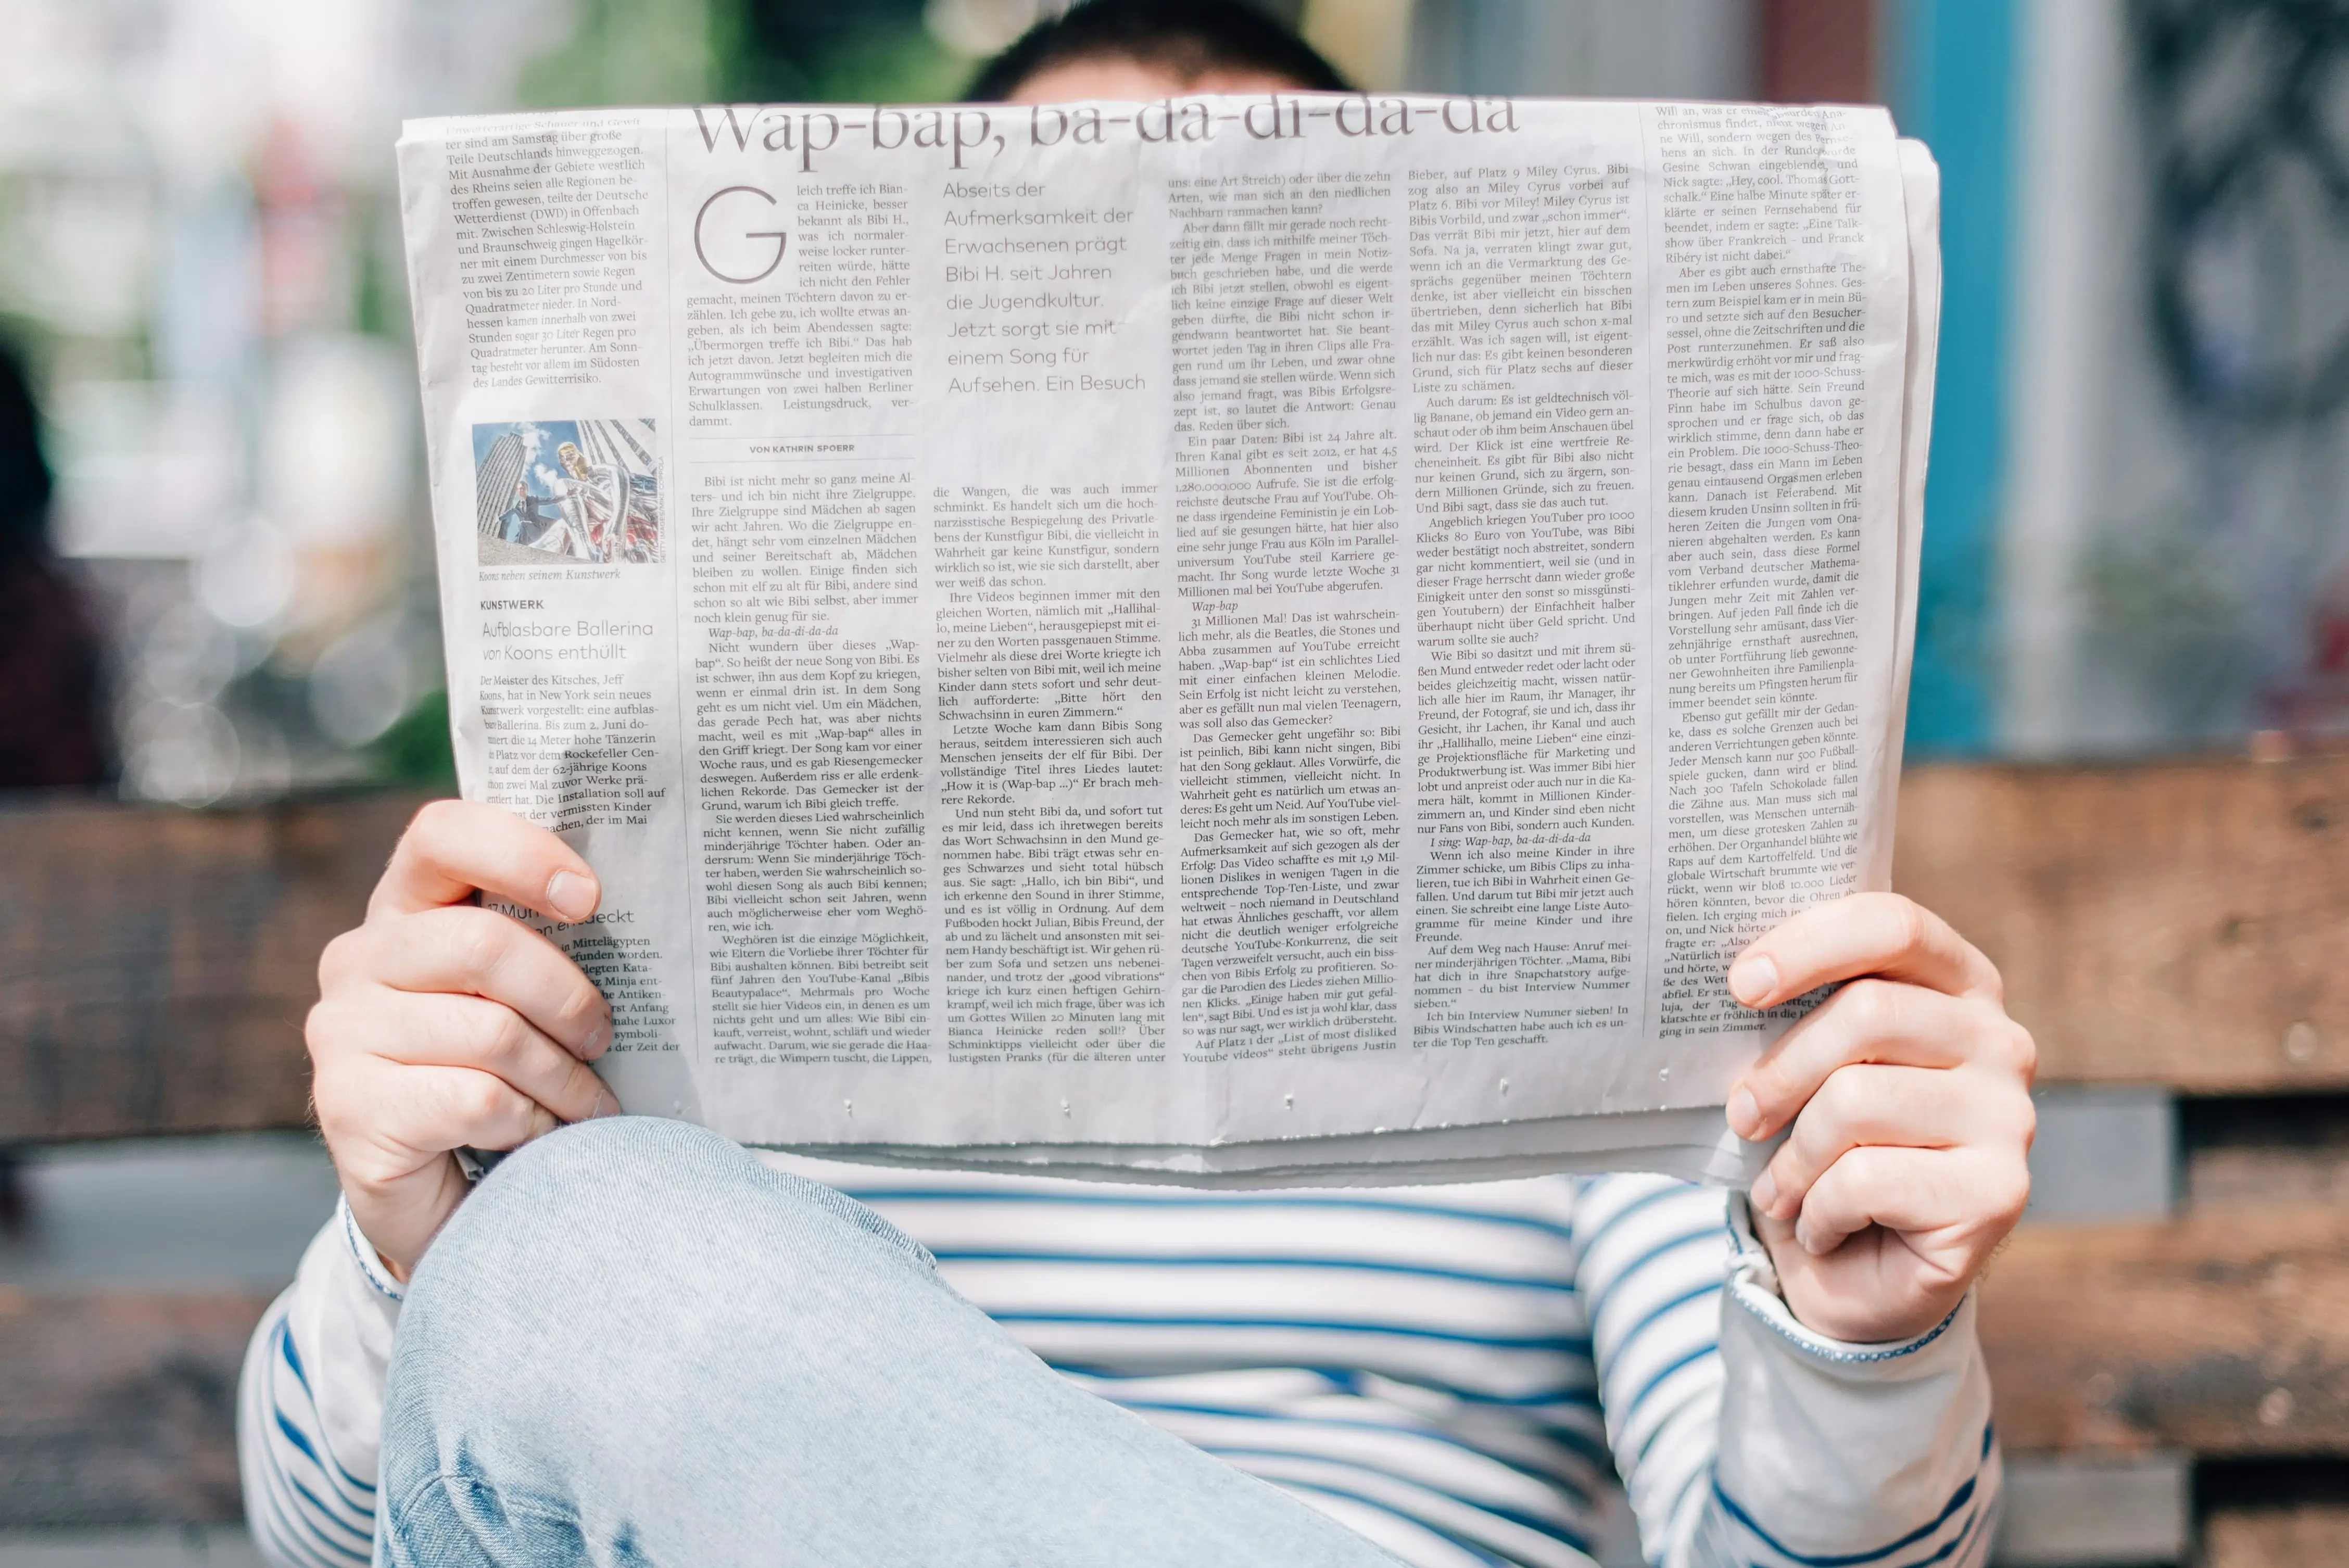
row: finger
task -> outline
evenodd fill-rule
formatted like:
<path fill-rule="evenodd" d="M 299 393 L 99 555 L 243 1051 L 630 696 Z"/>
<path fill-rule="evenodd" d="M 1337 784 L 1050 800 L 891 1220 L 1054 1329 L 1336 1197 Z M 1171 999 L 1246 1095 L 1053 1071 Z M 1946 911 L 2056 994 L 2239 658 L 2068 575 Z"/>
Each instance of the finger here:
<path fill-rule="evenodd" d="M 1844 1068 L 1831 1076 L 1795 1121 L 1793 1130 L 1752 1188 L 1754 1206 L 1780 1219 L 1793 1219 L 1813 1183 L 1843 1155 L 1856 1148 L 1878 1146 L 1942 1149 L 1977 1143 L 2019 1151 L 2026 1148 L 2033 1112 L 2027 1092 L 2011 1080 L 1920 1068 L 1866 1064 Z"/>
<path fill-rule="evenodd" d="M 423 807 L 399 841 L 369 903 L 369 914 L 406 913 L 470 902 L 476 892 L 506 900 L 562 921 L 581 922 L 593 914 L 601 898 L 600 883 L 583 858 L 551 832 L 497 807 L 460 800 L 439 800 Z"/>
<path fill-rule="evenodd" d="M 424 1077 L 417 1088 L 419 1098 L 437 1103 L 441 1113 L 435 1125 L 440 1138 L 461 1129 L 464 1136 L 445 1145 L 449 1148 L 465 1146 L 490 1150 L 511 1150 L 551 1131 L 560 1123 L 549 1108 L 517 1090 L 494 1075 L 460 1068 L 419 1067 L 407 1070 Z"/>
<path fill-rule="evenodd" d="M 2002 999 L 2003 987 L 1995 966 L 1936 915 L 1899 894 L 1874 892 L 1855 894 L 1803 912 L 1780 923 L 1747 947 L 1732 965 L 1728 980 L 1733 997 L 1748 1007 L 1770 1007 L 1823 986 L 1869 974 L 1951 994 Z"/>
<path fill-rule="evenodd" d="M 1990 1247 L 2011 1228 L 2028 1198 L 2028 1178 L 2022 1161 L 1987 1156 L 1973 1149 L 1937 1150 L 1874 1146 L 1851 1150 L 1829 1167 L 1811 1187 L 1795 1223 L 1795 1239 L 1815 1256 L 1834 1251 L 1845 1240 L 1874 1224 L 1902 1236 L 1922 1261 L 1959 1278 L 1969 1276 Z"/>
<path fill-rule="evenodd" d="M 322 966 L 322 983 L 328 991 L 352 978 L 405 992 L 467 994 L 505 1005 L 584 1061 L 596 1059 L 611 1040 L 611 1010 L 599 990 L 569 956 L 540 933 L 496 911 L 459 904 L 371 923 L 333 946 Z"/>
<path fill-rule="evenodd" d="M 377 992 L 373 997 L 321 1004 L 341 1015 L 329 1022 L 347 1043 L 368 1054 L 399 1065 L 463 1068 L 492 1075 L 567 1123 L 616 1111 L 616 1100 L 593 1069 L 505 1006 L 475 996 L 443 993 Z"/>
<path fill-rule="evenodd" d="M 419 1169 L 455 1148 L 509 1149 L 561 1125 L 554 1114 L 495 1075 L 465 1068 L 410 1065 L 373 1057 L 335 1067 L 332 1092 L 322 1084 L 318 1102 L 322 1128 L 342 1174 L 368 1186 L 381 1186 L 410 1178 Z"/>
<path fill-rule="evenodd" d="M 2035 1072 L 2035 1047 L 2028 1032 L 1990 1003 L 1896 982 L 1863 978 L 1847 985 L 1786 1031 L 1746 1072 L 1730 1096 L 1725 1114 L 1733 1130 L 1750 1141 L 1768 1137 L 1795 1118 L 1832 1073 L 1853 1064 L 1873 1062 L 1945 1069 L 1979 1062 L 2012 1077 L 2027 1088 Z"/>

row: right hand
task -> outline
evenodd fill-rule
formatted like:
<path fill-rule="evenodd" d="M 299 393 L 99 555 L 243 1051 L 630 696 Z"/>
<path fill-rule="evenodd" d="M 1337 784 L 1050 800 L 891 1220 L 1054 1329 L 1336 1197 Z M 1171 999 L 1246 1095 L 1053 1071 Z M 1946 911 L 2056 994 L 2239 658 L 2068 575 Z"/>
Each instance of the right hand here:
<path fill-rule="evenodd" d="M 355 1220 L 396 1278 L 405 1279 L 469 1188 L 451 1151 L 460 1147 L 510 1150 L 563 1123 L 618 1113 L 618 1102 L 589 1066 L 612 1042 L 611 1010 L 598 989 L 560 948 L 525 924 L 475 903 L 477 892 L 574 923 L 594 914 L 601 885 L 584 860 L 554 834 L 492 806 L 446 799 L 427 805 L 408 827 L 371 898 L 365 923 L 332 941 L 320 960 L 321 997 L 306 1019 L 316 1112 Z"/>

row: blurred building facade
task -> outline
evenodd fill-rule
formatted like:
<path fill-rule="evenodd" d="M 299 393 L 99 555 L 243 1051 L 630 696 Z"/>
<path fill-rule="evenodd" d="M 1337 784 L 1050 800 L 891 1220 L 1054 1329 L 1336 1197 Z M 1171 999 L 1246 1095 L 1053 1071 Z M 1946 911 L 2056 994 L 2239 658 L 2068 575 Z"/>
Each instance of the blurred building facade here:
<path fill-rule="evenodd" d="M 111 633 L 110 705 L 125 789 L 193 803 L 385 771 L 380 747 L 439 687 L 438 633 L 420 504 L 413 377 L 388 153 L 402 111 L 505 98 L 543 16 L 369 0 L 318 7 L 274 0 L 14 0 L 0 8 L 0 326 L 36 366 L 59 485 L 50 527 L 58 552 L 78 562 Z"/>
<path fill-rule="evenodd" d="M 1917 753 L 2058 756 L 2234 745 L 2255 730 L 2349 730 L 2349 5 L 2288 0 L 1268 0 L 1368 85 L 1499 92 L 1883 101 L 1942 161 L 1948 281 L 1912 739 Z M 0 3 L 0 328 L 37 366 L 61 487 L 54 530 L 107 607 L 123 787 L 156 798 L 197 801 L 445 768 L 437 627 L 389 147 L 403 116 L 536 104 L 950 97 L 978 59 L 1062 0 L 62 0 Z"/>
<path fill-rule="evenodd" d="M 2230 742 L 2261 729 L 2322 745 L 2349 730 L 2349 5 L 2248 0 L 2040 0 L 2019 9 L 2015 32 L 2013 286 L 2002 325 L 2011 351 L 2002 577 L 1996 588 L 2004 614 L 2002 744 L 2020 755 L 2127 752 Z"/>

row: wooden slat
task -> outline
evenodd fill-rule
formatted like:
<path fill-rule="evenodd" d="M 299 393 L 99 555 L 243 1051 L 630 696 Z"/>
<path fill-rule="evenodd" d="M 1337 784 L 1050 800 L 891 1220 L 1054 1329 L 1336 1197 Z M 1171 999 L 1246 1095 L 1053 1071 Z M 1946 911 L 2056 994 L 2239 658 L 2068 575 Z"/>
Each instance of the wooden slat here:
<path fill-rule="evenodd" d="M 2190 1093 L 2349 1088 L 2349 758 L 2265 764 L 2223 760 L 2103 768 L 1932 767 L 1913 770 L 1903 792 L 1897 882 L 1982 944 L 2007 973 L 2012 1009 L 2038 1035 L 2048 1079 L 2165 1082 Z M 304 1113 L 298 1025 L 314 994 L 316 949 L 360 915 L 367 889 L 418 799 L 400 793 L 203 813 L 81 802 L 47 802 L 0 814 L 0 1141 L 298 1124 Z"/>
<path fill-rule="evenodd" d="M 2206 1456 L 2349 1453 L 2349 1207 L 2297 1204 L 2204 1211 L 2168 1223 L 2091 1227 L 2031 1226 L 2018 1232 L 1993 1263 L 1982 1287 L 1981 1335 L 1992 1371 L 2002 1440 L 2015 1450 L 2178 1448 Z"/>
<path fill-rule="evenodd" d="M 2333 1568 L 2349 1562 L 2349 1503 L 2311 1503 L 2287 1508 L 2217 1510 L 2206 1516 L 2202 1527 L 2202 1551 L 2198 1562 L 2205 1568 Z"/>
<path fill-rule="evenodd" d="M 2195 1486 L 2202 1512 L 2200 1553 L 2195 1560 L 2199 1568 L 2331 1568 L 2349 1563 L 2349 1460 L 2313 1460 L 2203 1465 Z"/>
<path fill-rule="evenodd" d="M 1951 920 L 2002 967 L 2012 1010 L 2037 1037 L 2047 1079 L 2164 1082 L 2188 1092 L 2230 1093 L 2349 1088 L 2349 758 L 2320 758 L 2271 764 L 2228 759 L 2091 768 L 1930 767 L 1911 770 L 1902 790 L 1895 885 Z"/>
<path fill-rule="evenodd" d="M 234 1390 L 246 1340 L 266 1304 L 245 1296 L 48 1295 L 0 1287 L 0 1528 L 230 1522 L 242 1518 L 234 1449 Z"/>
<path fill-rule="evenodd" d="M 362 917 L 367 893 L 419 799 L 404 793 L 367 795 L 211 813 L 57 799 L 0 811 L 0 1142 L 298 1125 L 305 1119 L 307 1076 L 299 1027 L 316 992 L 316 959 L 326 940 Z"/>

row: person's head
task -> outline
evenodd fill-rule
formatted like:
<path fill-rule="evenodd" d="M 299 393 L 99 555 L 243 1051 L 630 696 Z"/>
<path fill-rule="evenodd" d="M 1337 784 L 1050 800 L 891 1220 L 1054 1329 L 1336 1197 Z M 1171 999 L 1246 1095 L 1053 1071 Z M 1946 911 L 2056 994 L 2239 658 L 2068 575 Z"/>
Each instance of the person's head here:
<path fill-rule="evenodd" d="M 27 375 L 19 360 L 5 345 L 0 345 L 0 563 L 44 555 L 47 552 L 47 516 L 52 488 L 51 474 L 41 449 L 38 418 Z"/>
<path fill-rule="evenodd" d="M 1301 37 L 1243 0 L 1086 0 L 1062 15 L 1039 23 L 981 69 L 965 96 L 969 101 L 1044 103 L 1092 98 L 1146 100 L 1184 93 L 1247 93 L 1302 90 L 1350 91 L 1344 77 Z"/>

